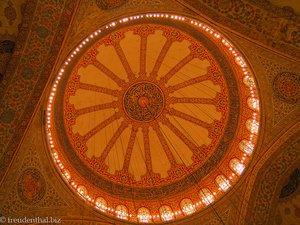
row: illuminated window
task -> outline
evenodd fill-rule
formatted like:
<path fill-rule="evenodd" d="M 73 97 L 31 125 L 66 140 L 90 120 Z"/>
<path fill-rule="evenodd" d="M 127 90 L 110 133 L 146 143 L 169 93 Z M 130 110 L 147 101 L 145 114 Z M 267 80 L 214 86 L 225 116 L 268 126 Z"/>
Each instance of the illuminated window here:
<path fill-rule="evenodd" d="M 128 211 L 126 207 L 127 206 L 122 205 L 118 205 L 116 208 L 116 213 L 117 217 L 121 219 L 126 220 L 128 219 Z"/>
<path fill-rule="evenodd" d="M 231 186 L 229 180 L 227 179 L 226 178 L 224 175 L 220 175 L 216 177 L 216 180 L 215 180 L 219 187 L 224 191 L 228 190 Z"/>
<path fill-rule="evenodd" d="M 254 144 L 249 141 L 245 140 L 242 140 L 239 144 L 239 148 L 244 152 L 249 155 L 251 155 L 253 152 L 254 148 Z"/>
<path fill-rule="evenodd" d="M 105 210 L 106 212 L 107 207 L 107 203 L 105 199 L 101 197 L 98 197 L 95 202 L 96 205 L 100 210 L 104 212 Z"/>
<path fill-rule="evenodd" d="M 248 119 L 246 123 L 246 126 L 248 130 L 252 133 L 253 133 L 257 134 L 258 132 L 259 127 L 259 123 L 257 121 L 250 119 Z"/>
<path fill-rule="evenodd" d="M 63 172 L 64 177 L 67 181 L 70 180 L 71 176 L 69 171 L 66 169 L 64 169 Z"/>
<path fill-rule="evenodd" d="M 244 67 L 246 66 L 246 64 L 243 58 L 238 56 L 236 58 L 235 56 L 235 61 L 239 66 Z"/>
<path fill-rule="evenodd" d="M 151 217 L 150 210 L 146 209 L 148 208 L 143 207 L 139 209 L 138 212 L 138 216 L 139 222 L 146 223 L 150 222 L 151 221 Z"/>
<path fill-rule="evenodd" d="M 211 192 L 207 189 L 203 188 L 205 189 L 201 189 L 199 193 L 199 195 L 202 200 L 203 203 L 204 201 L 204 204 L 208 205 L 212 203 L 213 201 L 214 203 L 214 197 Z"/>
<path fill-rule="evenodd" d="M 237 174 L 241 175 L 243 171 L 245 168 L 244 164 L 240 163 L 238 159 L 232 159 L 230 162 L 230 168 L 236 172 Z"/>
<path fill-rule="evenodd" d="M 160 207 L 160 209 L 159 209 L 162 220 L 167 221 L 172 220 L 174 215 L 170 206 L 169 206 L 163 205 L 165 206 Z"/>
<path fill-rule="evenodd" d="M 185 215 L 187 215 L 191 214 L 195 212 L 195 208 L 191 200 L 189 199 L 183 199 L 180 204 L 182 210 Z"/>
<path fill-rule="evenodd" d="M 248 76 L 245 76 L 243 80 L 244 84 L 249 87 L 251 87 L 255 86 L 255 83 L 253 78 Z"/>
<path fill-rule="evenodd" d="M 80 195 L 84 197 L 87 196 L 88 193 L 86 187 L 81 185 L 79 186 L 78 186 L 77 190 Z"/>
<path fill-rule="evenodd" d="M 250 108 L 256 111 L 259 111 L 259 100 L 255 98 L 250 97 L 247 99 L 247 103 Z"/>

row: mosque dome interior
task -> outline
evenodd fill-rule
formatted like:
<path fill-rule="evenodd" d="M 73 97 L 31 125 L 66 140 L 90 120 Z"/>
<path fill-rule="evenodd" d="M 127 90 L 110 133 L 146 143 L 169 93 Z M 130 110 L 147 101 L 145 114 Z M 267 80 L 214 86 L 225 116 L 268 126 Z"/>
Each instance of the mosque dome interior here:
<path fill-rule="evenodd" d="M 251 0 L 196 1 L 180 0 L 92 0 L 72 0 L 20 1 L 8 0 L 0 4 L 0 30 L 1 84 L 0 133 L 1 187 L 0 222 L 37 224 L 44 219 L 49 223 L 76 224 L 199 224 L 248 225 L 252 224 L 297 225 L 300 220 L 300 106 L 300 11 L 297 1 L 270 0 L 263 2 Z"/>

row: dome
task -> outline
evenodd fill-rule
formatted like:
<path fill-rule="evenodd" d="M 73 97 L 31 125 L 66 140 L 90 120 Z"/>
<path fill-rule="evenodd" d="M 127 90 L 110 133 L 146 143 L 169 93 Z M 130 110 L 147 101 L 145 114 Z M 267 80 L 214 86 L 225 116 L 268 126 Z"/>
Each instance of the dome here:
<path fill-rule="evenodd" d="M 246 168 L 254 151 L 259 130 L 259 98 L 253 73 L 241 53 L 229 40 L 216 30 L 203 22 L 182 16 L 166 14 L 143 14 L 121 19 L 110 23 L 91 34 L 74 49 L 64 62 L 53 83 L 47 106 L 47 137 L 51 154 L 58 169 L 68 185 L 88 204 L 103 213 L 132 222 L 155 223 L 179 219 L 208 207 L 233 187 Z"/>

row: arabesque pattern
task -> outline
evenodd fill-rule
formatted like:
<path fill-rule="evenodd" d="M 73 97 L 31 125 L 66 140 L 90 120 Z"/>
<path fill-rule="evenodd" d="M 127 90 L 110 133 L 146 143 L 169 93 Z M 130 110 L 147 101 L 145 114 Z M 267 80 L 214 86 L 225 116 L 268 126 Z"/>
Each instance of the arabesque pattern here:
<path fill-rule="evenodd" d="M 64 62 L 52 87 L 47 108 L 47 135 L 52 155 L 59 170 L 66 181 L 80 197 L 100 211 L 113 215 L 120 219 L 135 222 L 159 222 L 173 220 L 200 210 L 216 201 L 233 186 L 244 171 L 251 158 L 259 133 L 259 99 L 254 77 L 246 62 L 238 51 L 231 43 L 212 28 L 198 21 L 181 16 L 165 14 L 146 14 L 125 18 L 112 22 L 83 40 Z M 181 205 L 183 199 L 188 200 Z"/>
<path fill-rule="evenodd" d="M 93 46 L 81 59 L 74 69 L 67 85 L 69 87 L 65 94 L 65 110 L 67 130 L 74 149 L 78 146 L 79 154 L 97 173 L 123 185 L 149 186 L 172 182 L 185 176 L 202 165 L 205 160 L 211 156 L 222 136 L 213 133 L 222 133 L 226 124 L 229 111 L 225 105 L 229 104 L 225 81 L 221 70 L 207 49 L 190 36 L 176 29 L 165 26 L 148 24 L 130 27 L 113 33 L 104 38 Z M 130 47 L 140 49 L 138 64 L 141 69 L 135 74 L 131 68 L 135 66 L 125 56 L 131 53 L 123 51 L 127 39 L 136 37 L 140 43 Z M 96 101 L 96 105 L 91 105 L 82 108 L 79 103 L 81 90 L 87 90 L 90 97 L 95 92 L 111 96 L 111 101 L 107 102 L 103 98 Z M 102 119 L 89 130 L 74 129 L 88 122 L 90 113 L 100 117 L 101 113 L 110 109 L 113 113 Z M 95 139 L 101 139 L 99 134 L 117 120 L 121 122 L 115 125 L 119 128 L 114 129 L 110 138 L 101 141 L 107 143 L 101 147 Z M 113 71 L 112 61 L 107 61 L 99 56 L 100 51 L 112 55 L 115 50 L 116 56 L 114 63 L 118 60 L 125 71 Z M 162 67 L 170 63 L 170 52 L 175 49 L 186 54 L 178 57 L 178 61 L 172 68 L 167 68 L 167 72 L 161 73 Z M 94 77 L 88 75 L 86 71 L 92 67 L 96 67 L 95 73 L 99 76 L 108 78 L 106 85 L 101 84 L 93 85 Z M 118 141 L 123 141 L 122 150 L 124 157 L 120 158 L 119 165 L 115 166 L 116 156 L 112 156 L 114 148 Z M 155 40 L 164 41 L 161 48 L 151 47 L 151 51 L 157 51 L 157 57 L 149 67 L 153 54 L 145 49 L 151 46 L 147 43 Z M 156 151 L 160 154 L 169 166 L 162 168 L 154 168 Z M 144 164 L 146 169 L 139 167 L 141 171 L 133 171 L 133 164 Z M 184 152 L 172 145 L 177 142 L 186 147 Z M 139 162 L 133 158 L 138 156 L 136 151 L 141 151 L 143 160 Z M 153 142 L 153 138 L 157 138 L 158 144 Z M 197 65 L 201 72 L 194 69 Z M 126 131 L 131 134 L 122 136 Z M 199 135 L 193 135 L 198 129 Z M 123 72 L 126 76 L 118 75 Z M 119 169 L 112 169 L 113 165 Z M 170 130 L 174 135 L 170 136 Z M 130 36 L 132 31 L 134 37 Z M 114 83 L 118 86 L 114 88 Z M 184 46 L 183 41 L 187 42 Z M 95 143 L 92 147 L 91 142 Z M 90 69 L 89 73 L 94 70 Z"/>

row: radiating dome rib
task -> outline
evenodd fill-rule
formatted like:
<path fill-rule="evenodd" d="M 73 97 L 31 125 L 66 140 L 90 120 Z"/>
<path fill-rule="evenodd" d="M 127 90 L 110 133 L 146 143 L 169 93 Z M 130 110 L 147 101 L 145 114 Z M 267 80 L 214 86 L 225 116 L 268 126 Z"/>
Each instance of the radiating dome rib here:
<path fill-rule="evenodd" d="M 66 181 L 86 202 L 101 211 L 131 222 L 162 222 L 180 218 L 200 210 L 212 204 L 231 188 L 245 169 L 251 158 L 259 132 L 259 98 L 251 69 L 236 48 L 225 38 L 212 28 L 190 18 L 165 14 L 147 14 L 142 17 L 137 16 L 108 25 L 102 33 L 89 38 L 75 50 L 59 72 L 49 98 L 47 115 L 48 141 L 54 160 Z"/>

